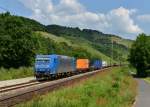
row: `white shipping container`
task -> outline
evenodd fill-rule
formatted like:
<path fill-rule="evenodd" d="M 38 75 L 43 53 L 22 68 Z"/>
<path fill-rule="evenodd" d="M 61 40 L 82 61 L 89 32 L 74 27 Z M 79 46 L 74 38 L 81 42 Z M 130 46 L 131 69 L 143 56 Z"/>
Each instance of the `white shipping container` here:
<path fill-rule="evenodd" d="M 102 67 L 107 67 L 108 65 L 106 61 L 102 61 Z"/>

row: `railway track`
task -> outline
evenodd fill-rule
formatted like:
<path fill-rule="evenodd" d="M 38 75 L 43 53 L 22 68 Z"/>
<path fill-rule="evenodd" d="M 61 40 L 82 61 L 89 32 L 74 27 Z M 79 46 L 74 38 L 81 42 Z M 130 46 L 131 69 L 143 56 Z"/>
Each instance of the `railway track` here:
<path fill-rule="evenodd" d="M 34 81 L 30 82 L 17 85 L 9 86 L 5 87 L 1 87 L 0 94 L 0 107 L 10 107 L 20 103 L 23 102 L 30 100 L 34 97 L 38 95 L 41 95 L 47 93 L 47 92 L 55 90 L 67 85 L 72 84 L 78 81 L 86 78 L 96 74 L 99 72 L 104 71 L 106 71 L 112 68 L 110 67 L 111 68 L 107 68 L 91 72 L 89 72 L 77 75 L 70 77 L 57 80 L 53 81 L 40 82 Z"/>
<path fill-rule="evenodd" d="M 2 93 L 14 90 L 16 89 L 28 87 L 34 85 L 40 84 L 40 82 L 36 81 L 29 81 L 31 82 L 22 83 L 8 86 L 2 87 L 0 87 L 0 93 Z"/>

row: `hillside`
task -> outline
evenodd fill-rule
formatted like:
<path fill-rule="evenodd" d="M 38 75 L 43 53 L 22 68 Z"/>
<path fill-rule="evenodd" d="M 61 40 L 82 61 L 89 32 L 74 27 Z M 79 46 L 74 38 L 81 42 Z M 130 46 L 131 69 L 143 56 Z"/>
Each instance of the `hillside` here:
<path fill-rule="evenodd" d="M 82 30 L 77 27 L 75 28 L 62 26 L 56 25 L 49 25 L 47 26 L 46 27 L 48 32 L 54 34 L 56 34 L 58 36 L 67 35 L 69 36 L 82 37 L 89 40 L 89 41 L 98 42 L 102 44 L 103 44 L 109 43 L 108 44 L 111 42 L 111 38 L 114 42 L 118 42 L 116 43 L 126 46 L 131 45 L 133 41 L 128 39 L 125 39 L 115 35 L 109 34 L 105 34 L 99 31 L 90 29 L 84 29 Z"/>
<path fill-rule="evenodd" d="M 125 61 L 127 59 L 128 51 L 129 51 L 128 49 L 131 45 L 133 41 L 131 40 L 124 39 L 118 36 L 110 34 L 105 34 L 101 32 L 94 30 L 88 29 L 84 29 L 82 30 L 78 28 L 74 28 L 61 26 L 57 25 L 48 25 L 47 27 L 47 31 L 50 33 L 54 34 L 60 37 L 63 37 L 69 39 L 73 39 L 74 42 L 75 40 L 77 44 L 85 41 L 87 42 L 95 49 L 109 57 L 112 57 L 112 50 L 113 52 L 113 59 L 117 60 L 121 60 Z M 112 48 L 112 40 L 113 42 L 113 51 Z M 78 42 L 79 41 L 81 42 Z"/>
<path fill-rule="evenodd" d="M 79 39 L 74 38 L 76 37 L 65 37 L 67 38 L 57 36 L 49 33 L 43 32 L 37 32 L 37 34 L 45 38 L 49 38 L 49 39 L 54 41 L 58 44 L 56 45 L 61 44 L 62 44 L 62 43 L 67 45 L 68 46 L 72 48 L 77 48 L 86 50 L 91 56 L 91 58 L 95 58 L 93 57 L 105 60 L 109 62 L 111 61 L 109 60 L 113 60 L 112 59 L 99 51 L 97 49 L 93 48 L 92 43 L 83 38 L 79 40 Z M 71 50 L 70 49 L 66 51 L 66 54 L 68 53 L 67 51 Z"/>
<path fill-rule="evenodd" d="M 133 42 L 133 40 L 125 39 L 118 37 L 112 36 L 111 39 L 115 42 L 119 44 L 123 45 L 129 48 L 130 48 Z"/>
<path fill-rule="evenodd" d="M 57 25 L 53 25 L 45 26 L 34 20 L 18 16 L 11 15 L 7 11 L 7 13 L 0 14 L 0 66 L 8 68 L 13 67 L 18 68 L 16 67 L 25 66 L 30 66 L 33 64 L 35 55 L 38 54 L 59 54 L 71 56 L 78 58 L 100 59 L 105 60 L 109 62 L 113 60 L 113 61 L 113 62 L 117 61 L 126 61 L 128 53 L 128 46 L 132 44 L 132 40 L 126 40 L 117 36 L 109 34 L 105 34 L 101 32 L 94 30 L 88 29 L 84 29 L 82 30 L 78 28 L 65 27 Z M 112 46 L 112 39 L 113 41 L 113 49 Z M 113 55 L 113 59 L 112 58 L 112 53 Z"/>

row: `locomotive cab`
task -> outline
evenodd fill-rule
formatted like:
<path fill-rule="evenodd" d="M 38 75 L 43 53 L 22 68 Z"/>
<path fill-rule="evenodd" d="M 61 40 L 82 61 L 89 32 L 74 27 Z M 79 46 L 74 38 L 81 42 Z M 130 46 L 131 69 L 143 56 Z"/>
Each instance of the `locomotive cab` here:
<path fill-rule="evenodd" d="M 70 74 L 76 71 L 75 64 L 75 59 L 73 57 L 69 57 L 61 55 L 57 55 L 53 54 L 54 55 L 38 55 L 36 56 L 35 65 L 35 72 L 34 72 L 36 79 L 39 79 L 40 80 L 44 78 L 45 79 L 51 79 L 49 78 L 54 77 L 58 75 L 63 75 L 67 73 L 71 73 Z"/>
<path fill-rule="evenodd" d="M 47 77 L 45 76 L 50 76 L 53 70 L 51 69 L 55 68 L 53 66 L 55 62 L 55 58 L 49 55 L 38 55 L 36 56 L 35 65 L 35 70 L 34 74 L 35 72 L 35 77 L 38 78 Z"/>

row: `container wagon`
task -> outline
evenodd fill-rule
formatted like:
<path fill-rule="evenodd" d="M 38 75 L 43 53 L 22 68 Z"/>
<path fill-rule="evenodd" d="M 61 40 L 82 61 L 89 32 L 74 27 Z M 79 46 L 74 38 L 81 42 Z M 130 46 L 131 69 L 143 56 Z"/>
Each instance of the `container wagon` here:
<path fill-rule="evenodd" d="M 105 68 L 108 66 L 108 65 L 106 61 L 102 61 L 102 67 Z"/>
<path fill-rule="evenodd" d="M 61 55 L 57 55 L 53 54 L 55 55 L 38 55 L 36 56 L 35 67 L 35 77 L 38 79 L 42 78 L 46 79 L 44 78 L 49 78 L 54 77 L 58 75 L 66 75 L 74 73 L 76 70 L 75 58 Z"/>
<path fill-rule="evenodd" d="M 89 62 L 91 62 L 87 59 L 77 59 L 76 62 L 76 68 L 78 72 L 84 72 L 89 71 Z"/>
<path fill-rule="evenodd" d="M 96 60 L 92 61 L 91 67 L 95 70 L 101 69 L 102 67 L 102 61 L 100 60 Z"/>

